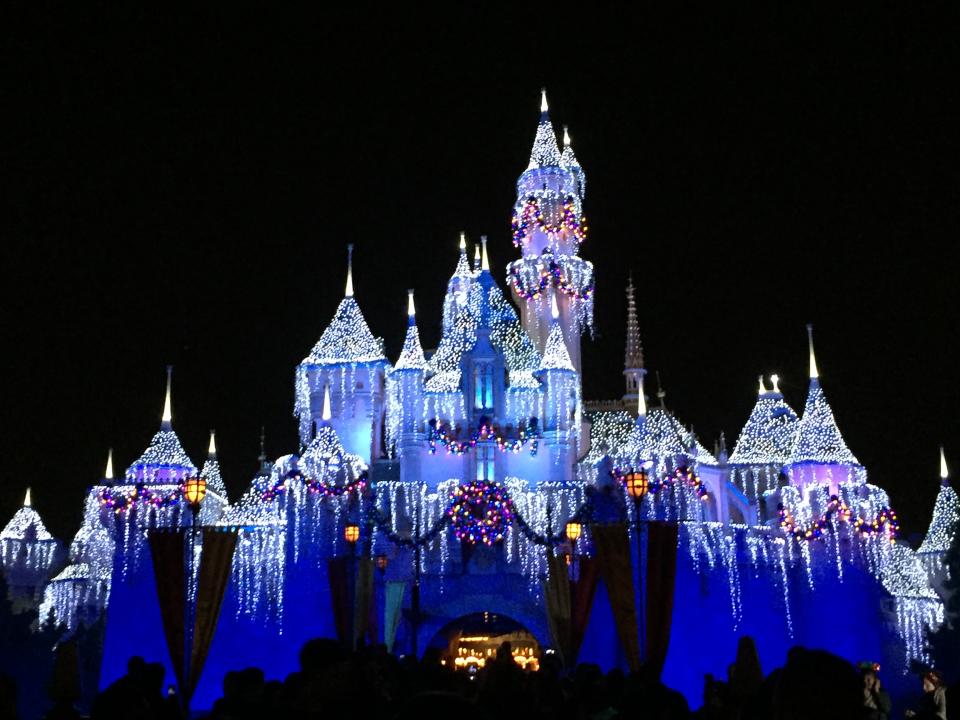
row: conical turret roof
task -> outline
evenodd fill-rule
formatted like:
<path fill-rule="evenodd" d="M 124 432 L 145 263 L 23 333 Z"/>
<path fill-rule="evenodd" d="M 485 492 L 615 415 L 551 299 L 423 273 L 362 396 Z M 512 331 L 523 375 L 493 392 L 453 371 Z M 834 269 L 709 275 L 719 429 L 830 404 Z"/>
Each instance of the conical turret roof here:
<path fill-rule="evenodd" d="M 222 478 L 221 471 L 218 460 L 215 442 L 215 432 L 211 431 L 207 457 L 200 474 L 207 482 L 207 491 L 216 495 L 226 503 L 228 500 L 227 492 Z"/>
<path fill-rule="evenodd" d="M 782 393 L 764 390 L 760 394 L 754 407 L 736 442 L 733 453 L 728 460 L 730 465 L 783 465 L 789 461 L 796 435 L 798 418 L 793 409 L 785 402 Z"/>
<path fill-rule="evenodd" d="M 25 496 L 24 503 L 16 512 L 0 533 L 0 540 L 23 540 L 49 541 L 54 539 L 45 526 L 38 512 L 32 507 L 29 487 Z"/>
<path fill-rule="evenodd" d="M 404 370 L 425 370 L 427 365 L 420 340 L 416 320 L 413 290 L 408 290 L 408 326 L 402 351 L 394 368 L 395 371 Z"/>
<path fill-rule="evenodd" d="M 949 549 L 960 526 L 960 498 L 950 483 L 945 457 L 941 447 L 940 455 L 941 473 L 941 483 L 930 524 L 923 542 L 917 552 L 921 554 L 943 553 Z"/>
<path fill-rule="evenodd" d="M 161 428 L 153 437 L 141 456 L 126 469 L 126 480 L 144 482 L 170 480 L 185 477 L 196 473 L 196 468 L 183 448 L 179 439 L 172 427 L 171 396 L 171 368 L 167 367 L 167 384 Z"/>
<path fill-rule="evenodd" d="M 561 165 L 561 154 L 557 143 L 557 139 L 550 119 L 545 90 L 543 90 L 541 96 L 541 112 L 528 166 L 528 170 L 542 167 L 557 166 Z"/>

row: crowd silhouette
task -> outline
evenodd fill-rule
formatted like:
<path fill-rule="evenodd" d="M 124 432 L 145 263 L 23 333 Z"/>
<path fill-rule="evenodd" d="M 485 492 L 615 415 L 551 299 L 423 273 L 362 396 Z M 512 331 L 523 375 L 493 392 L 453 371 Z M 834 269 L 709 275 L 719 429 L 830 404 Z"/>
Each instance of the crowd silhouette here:
<path fill-rule="evenodd" d="M 463 720 L 517 717 L 525 719 L 604 720 L 615 718 L 733 720 L 888 720 L 892 708 L 875 667 L 867 663 L 858 668 L 827 651 L 791 648 L 785 665 L 764 676 L 753 639 L 743 637 L 725 679 L 706 676 L 701 707 L 693 713 L 681 693 L 669 688 L 652 672 L 625 673 L 617 669 L 604 673 L 596 664 L 582 663 L 571 672 L 563 672 L 556 655 L 543 654 L 538 672 L 523 670 L 513 659 L 509 642 L 502 643 L 494 658 L 474 674 L 452 669 L 436 649 L 429 649 L 420 660 L 389 654 L 384 646 L 369 646 L 350 652 L 335 640 L 322 638 L 307 641 L 299 655 L 299 669 L 282 680 L 267 680 L 263 669 L 251 668 L 228 672 L 223 679 L 222 694 L 207 715 L 215 720 L 283 720 L 287 718 L 395 718 L 399 720 L 449 717 Z M 164 665 L 135 657 L 128 662 L 127 674 L 100 693 L 93 702 L 88 716 L 94 720 L 182 720 L 183 712 L 174 687 L 166 684 Z M 904 714 L 923 720 L 947 720 L 945 687 L 938 672 L 927 672 L 922 679 L 923 692 L 914 708 Z M 74 698 L 64 694 L 46 716 L 51 720 L 75 720 L 84 716 L 73 705 Z M 15 686 L 0 677 L 0 713 L 14 718 Z"/>

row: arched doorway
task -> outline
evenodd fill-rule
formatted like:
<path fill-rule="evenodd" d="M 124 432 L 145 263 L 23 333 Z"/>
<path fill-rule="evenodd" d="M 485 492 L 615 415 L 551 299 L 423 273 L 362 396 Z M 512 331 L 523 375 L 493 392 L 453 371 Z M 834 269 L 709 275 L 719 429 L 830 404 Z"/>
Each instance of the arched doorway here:
<path fill-rule="evenodd" d="M 539 669 L 541 649 L 536 637 L 523 625 L 507 616 L 491 612 L 481 612 L 462 616 L 444 625 L 430 641 L 429 646 L 440 653 L 442 664 L 473 674 L 497 657 L 497 651 L 507 643 L 513 659 L 521 668 L 535 671 Z"/>

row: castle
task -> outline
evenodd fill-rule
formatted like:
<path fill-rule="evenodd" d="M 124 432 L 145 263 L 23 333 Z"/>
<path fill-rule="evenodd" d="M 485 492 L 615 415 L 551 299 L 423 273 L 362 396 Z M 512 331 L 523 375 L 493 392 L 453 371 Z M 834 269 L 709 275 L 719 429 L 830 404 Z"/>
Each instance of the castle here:
<path fill-rule="evenodd" d="M 184 480 L 199 475 L 208 481 L 199 523 L 238 530 L 229 584 L 196 698 L 201 703 L 217 696 L 223 671 L 271 661 L 278 673 L 293 670 L 302 641 L 317 636 L 366 637 L 404 653 L 419 651 L 491 615 L 508 619 L 541 649 L 557 648 L 557 628 L 548 599 L 550 579 L 564 572 L 581 587 L 604 525 L 627 528 L 638 618 L 649 617 L 640 598 L 647 583 L 637 529 L 657 520 L 677 528 L 675 579 L 668 592 L 669 643 L 663 679 L 696 699 L 705 672 L 722 674 L 742 633 L 756 636 L 764 663 L 779 665 L 791 644 L 824 646 L 854 661 L 873 657 L 900 669 L 927 654 L 925 632 L 943 622 L 943 554 L 949 546 L 960 505 L 943 463 L 941 488 L 928 535 L 917 552 L 896 538 L 897 516 L 844 441 L 822 388 L 810 335 L 808 393 L 800 415 L 785 401 L 776 376 L 760 380 L 756 403 L 730 454 L 721 443 L 712 453 L 659 401 L 648 398 L 634 291 L 629 288 L 623 398 L 588 404 L 581 393 L 581 336 L 593 326 L 594 266 L 579 254 L 588 231 L 583 208 L 587 181 L 566 132 L 560 149 L 544 96 L 529 163 L 517 181 L 511 239 L 520 256 L 507 265 L 505 284 L 492 273 L 486 237 L 470 256 L 463 236 L 443 300 L 442 340 L 431 354 L 421 347 L 413 291 L 408 295 L 408 324 L 402 352 L 392 364 L 363 316 L 348 258 L 344 296 L 326 328 L 294 373 L 300 448 L 271 462 L 261 453 L 260 468 L 242 497 L 231 503 L 222 482 L 213 435 L 202 467 L 193 462 L 173 428 L 170 375 L 160 428 L 142 455 L 117 478 L 111 455 L 103 478 L 89 489 L 81 528 L 67 549 L 51 536 L 27 499 L 0 536 L 4 572 L 15 609 L 70 632 L 107 614 L 101 683 L 118 678 L 130 654 L 167 658 L 145 530 L 191 524 L 183 495 Z M 595 581 L 577 644 L 577 658 L 626 667 L 630 647 L 611 602 L 610 574 Z M 370 590 L 345 621 L 337 586 L 342 558 L 353 559 L 349 587 Z M 640 472 L 646 493 L 637 502 L 626 491 Z"/>

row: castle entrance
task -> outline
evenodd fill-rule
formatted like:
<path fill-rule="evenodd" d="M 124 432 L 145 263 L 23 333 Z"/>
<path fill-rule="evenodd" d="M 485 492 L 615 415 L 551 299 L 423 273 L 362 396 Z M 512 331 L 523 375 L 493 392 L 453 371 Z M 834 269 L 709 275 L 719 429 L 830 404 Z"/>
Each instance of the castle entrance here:
<path fill-rule="evenodd" d="M 462 616 L 446 624 L 431 640 L 430 647 L 440 651 L 442 664 L 473 674 L 497 657 L 497 651 L 507 643 L 514 661 L 523 669 L 538 670 L 541 652 L 539 644 L 533 634 L 522 625 L 508 616 L 491 612 L 483 612 Z"/>

